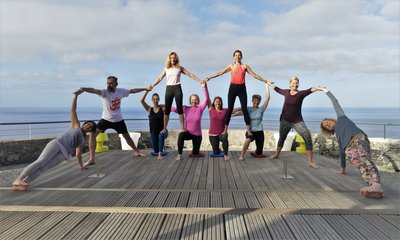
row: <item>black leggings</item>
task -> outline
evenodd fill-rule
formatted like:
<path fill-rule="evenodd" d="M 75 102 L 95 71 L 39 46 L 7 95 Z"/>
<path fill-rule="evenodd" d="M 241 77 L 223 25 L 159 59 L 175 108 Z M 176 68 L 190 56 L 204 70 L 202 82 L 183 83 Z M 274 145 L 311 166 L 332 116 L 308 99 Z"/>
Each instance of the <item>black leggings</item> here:
<path fill-rule="evenodd" d="M 257 155 L 261 155 L 263 151 L 264 143 L 264 131 L 251 131 L 252 135 L 250 136 L 249 137 L 246 131 L 245 135 L 248 140 L 249 138 L 251 142 L 255 140 L 256 148 L 256 153 Z"/>
<path fill-rule="evenodd" d="M 217 155 L 220 154 L 219 142 L 221 141 L 222 142 L 223 152 L 224 150 L 224 155 L 228 155 L 228 149 L 229 145 L 228 138 L 228 134 L 226 133 L 222 135 L 213 136 L 209 136 L 209 139 L 212 147 L 213 153 L 213 154 Z"/>
<path fill-rule="evenodd" d="M 228 95 L 228 109 L 226 114 L 224 120 L 225 125 L 229 125 L 229 124 L 234 107 L 236 97 L 238 96 L 240 101 L 241 106 L 241 110 L 243 114 L 245 122 L 247 126 L 250 124 L 250 119 L 249 114 L 247 108 L 247 96 L 246 85 L 244 84 L 230 84 Z"/>
<path fill-rule="evenodd" d="M 181 132 L 178 137 L 178 153 L 182 155 L 184 143 L 185 140 L 192 140 L 193 150 L 192 148 L 192 153 L 196 155 L 199 154 L 201 142 L 202 140 L 202 136 L 197 136 L 185 131 L 186 132 Z"/>
<path fill-rule="evenodd" d="M 171 85 L 166 87 L 165 100 L 165 109 L 164 113 L 165 115 L 169 115 L 171 111 L 171 107 L 173 102 L 174 97 L 175 99 L 176 105 L 178 114 L 183 114 L 183 95 L 181 86 L 180 84 L 178 85 Z"/>

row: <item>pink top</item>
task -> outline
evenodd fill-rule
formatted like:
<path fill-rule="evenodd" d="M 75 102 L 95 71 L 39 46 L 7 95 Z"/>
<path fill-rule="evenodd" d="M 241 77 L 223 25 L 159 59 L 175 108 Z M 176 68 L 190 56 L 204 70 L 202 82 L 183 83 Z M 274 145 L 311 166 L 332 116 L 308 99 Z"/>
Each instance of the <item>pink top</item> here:
<path fill-rule="evenodd" d="M 189 106 L 183 106 L 183 110 L 185 115 L 186 125 L 186 130 L 190 133 L 196 136 L 200 136 L 202 135 L 201 128 L 201 120 L 202 114 L 205 108 L 207 107 L 209 99 L 208 91 L 207 91 L 206 87 L 203 87 L 204 97 L 204 98 L 203 102 L 199 105 L 195 107 Z M 173 112 L 177 112 L 177 108 L 172 106 L 171 111 Z"/>
<path fill-rule="evenodd" d="M 236 67 L 234 70 L 232 66 L 231 75 L 231 83 L 234 84 L 245 84 L 245 75 L 246 71 L 242 64 L 240 67 Z"/>
<path fill-rule="evenodd" d="M 227 111 L 227 109 L 221 109 L 221 111 L 219 112 L 214 108 L 216 107 L 212 107 L 209 111 L 210 118 L 210 122 L 209 135 L 219 135 L 224 131 L 225 127 L 224 118 Z"/>

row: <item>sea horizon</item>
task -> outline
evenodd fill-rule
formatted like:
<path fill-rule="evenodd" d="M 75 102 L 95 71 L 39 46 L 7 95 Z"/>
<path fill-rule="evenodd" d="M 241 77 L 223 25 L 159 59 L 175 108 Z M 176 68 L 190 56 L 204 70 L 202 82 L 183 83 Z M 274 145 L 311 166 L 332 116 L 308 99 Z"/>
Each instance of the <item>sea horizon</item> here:
<path fill-rule="evenodd" d="M 21 135 L 17 132 L 26 132 L 27 126 L 19 125 L 5 125 L 11 123 L 32 123 L 30 130 L 32 134 L 32 127 L 35 135 L 42 135 L 48 127 L 34 123 L 43 122 L 48 122 L 69 121 L 69 107 L 0 107 L 0 131 L 0 140 L 7 139 L 13 135 L 13 130 L 17 136 Z M 391 107 L 380 108 L 370 107 L 349 107 L 344 109 L 347 116 L 353 121 L 370 137 L 383 137 L 386 130 L 386 138 L 391 138 L 400 139 L 400 112 L 399 108 Z M 307 127 L 314 133 L 319 132 L 319 125 L 321 120 L 326 117 L 336 118 L 336 113 L 332 107 L 302 107 L 302 114 Z M 129 131 L 143 131 L 148 130 L 148 113 L 142 108 L 137 107 L 131 108 L 126 107 L 122 109 L 122 113 L 127 124 Z M 264 130 L 279 131 L 279 118 L 282 108 L 280 107 L 269 107 L 264 114 Z M 80 107 L 77 109 L 79 121 L 90 120 L 98 121 L 101 117 L 102 107 Z M 241 129 L 245 127 L 243 117 L 233 117 L 229 129 Z M 169 129 L 179 129 L 178 115 L 172 113 Z M 209 125 L 209 116 L 206 110 L 203 112 L 202 125 L 202 129 L 208 129 Z M 55 136 L 61 135 L 68 127 L 68 123 L 58 126 L 58 130 L 51 133 Z"/>

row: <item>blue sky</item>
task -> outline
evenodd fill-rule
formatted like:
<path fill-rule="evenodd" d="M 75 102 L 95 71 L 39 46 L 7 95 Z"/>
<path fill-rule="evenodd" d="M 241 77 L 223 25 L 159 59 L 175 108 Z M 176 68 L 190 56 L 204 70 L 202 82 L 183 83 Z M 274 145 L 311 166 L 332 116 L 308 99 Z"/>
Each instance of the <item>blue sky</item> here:
<path fill-rule="evenodd" d="M 0 107 L 30 106 L 35 107 L 69 107 L 73 91 L 82 86 L 104 89 L 107 75 L 116 75 L 119 79 L 119 87 L 132 88 L 149 86 L 163 70 L 165 60 L 169 52 L 176 51 L 180 57 L 181 65 L 202 79 L 221 70 L 233 61 L 232 54 L 235 49 L 243 50 L 243 62 L 247 64 L 258 74 L 283 88 L 287 88 L 289 78 L 295 74 L 300 80 L 300 90 L 319 85 L 329 87 L 344 107 L 400 107 L 400 38 L 400 3 L 396 0 L 325 0 L 305 1 L 301 0 L 237 1 L 188 0 L 184 1 L 74 0 L 0 0 Z M 210 97 L 221 95 L 226 102 L 230 75 L 226 74 L 209 82 Z M 303 107 L 319 107 L 332 106 L 328 98 L 318 91 L 304 101 Z M 182 82 L 185 102 L 191 93 L 201 94 L 199 84 L 183 75 Z M 249 97 L 254 93 L 263 94 L 265 85 L 247 75 L 247 89 Z M 101 106 L 100 99 L 96 95 L 84 94 L 79 99 L 79 106 Z M 122 103 L 126 107 L 139 107 L 142 93 L 132 95 Z M 282 107 L 283 97 L 271 91 L 270 107 Z M 165 79 L 153 90 L 163 97 L 165 90 Z"/>

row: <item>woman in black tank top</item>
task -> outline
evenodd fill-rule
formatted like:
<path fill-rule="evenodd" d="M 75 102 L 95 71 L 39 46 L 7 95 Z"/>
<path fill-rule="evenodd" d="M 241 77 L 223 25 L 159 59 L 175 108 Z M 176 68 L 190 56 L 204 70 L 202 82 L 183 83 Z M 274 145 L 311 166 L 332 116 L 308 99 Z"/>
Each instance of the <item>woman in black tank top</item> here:
<path fill-rule="evenodd" d="M 160 98 L 158 94 L 154 93 L 152 96 L 153 107 L 151 107 L 146 103 L 145 99 L 149 91 L 146 91 L 141 99 L 141 103 L 146 111 L 149 113 L 148 118 L 149 116 L 150 137 L 151 143 L 154 150 L 155 151 L 151 154 L 157 157 L 158 160 L 163 160 L 163 155 L 166 155 L 167 152 L 164 152 L 164 142 L 168 135 L 168 132 L 162 134 L 161 132 L 164 128 L 164 111 L 163 107 L 159 103 Z"/>

